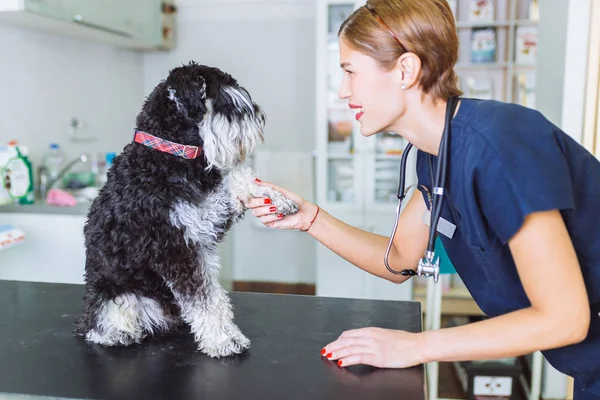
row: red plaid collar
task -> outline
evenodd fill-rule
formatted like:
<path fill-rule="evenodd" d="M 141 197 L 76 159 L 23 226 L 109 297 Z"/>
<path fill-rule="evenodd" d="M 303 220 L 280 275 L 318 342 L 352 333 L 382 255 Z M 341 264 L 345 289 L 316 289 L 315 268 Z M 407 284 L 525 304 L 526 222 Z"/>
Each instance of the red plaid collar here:
<path fill-rule="evenodd" d="M 195 146 L 183 145 L 159 138 L 148 133 L 136 129 L 134 133 L 134 142 L 138 143 L 157 150 L 175 155 L 187 159 L 194 159 L 201 154 L 201 148 Z"/>

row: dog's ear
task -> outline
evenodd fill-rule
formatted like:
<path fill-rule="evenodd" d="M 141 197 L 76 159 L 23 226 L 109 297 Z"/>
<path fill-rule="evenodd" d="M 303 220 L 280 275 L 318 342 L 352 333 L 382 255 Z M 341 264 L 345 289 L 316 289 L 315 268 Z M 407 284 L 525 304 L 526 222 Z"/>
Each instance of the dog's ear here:
<path fill-rule="evenodd" d="M 214 108 L 220 111 L 227 115 L 235 114 L 242 115 L 254 116 L 255 112 L 255 108 L 251 97 L 247 90 L 240 86 L 234 86 L 226 85 L 221 87 L 219 96 L 215 101 Z"/>
<path fill-rule="evenodd" d="M 206 82 L 204 78 L 200 76 L 192 80 L 188 80 L 177 82 L 167 82 L 167 95 L 173 106 L 180 113 L 187 119 L 193 121 L 197 121 L 202 118 L 202 116 L 206 110 L 205 99 L 206 101 Z"/>

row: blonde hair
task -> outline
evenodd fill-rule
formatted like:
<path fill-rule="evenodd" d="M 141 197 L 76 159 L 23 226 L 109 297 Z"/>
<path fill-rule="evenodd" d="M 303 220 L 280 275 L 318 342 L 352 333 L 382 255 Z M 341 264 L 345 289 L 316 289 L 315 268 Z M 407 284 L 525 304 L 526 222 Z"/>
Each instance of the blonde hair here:
<path fill-rule="evenodd" d="M 463 95 L 457 85 L 457 77 L 454 71 L 454 66 L 457 60 L 459 42 L 453 15 L 446 0 L 369 0 L 342 23 L 338 33 L 339 37 L 345 39 L 352 48 L 375 59 L 383 69 L 391 70 L 404 52 L 412 52 L 421 59 L 421 74 L 419 82 L 423 92 L 444 100 L 452 96 Z"/>

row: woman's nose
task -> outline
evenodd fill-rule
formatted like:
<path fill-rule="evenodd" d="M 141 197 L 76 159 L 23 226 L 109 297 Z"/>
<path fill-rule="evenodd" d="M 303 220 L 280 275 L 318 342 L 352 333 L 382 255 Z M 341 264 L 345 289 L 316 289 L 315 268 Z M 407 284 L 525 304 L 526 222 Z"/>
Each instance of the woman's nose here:
<path fill-rule="evenodd" d="M 338 92 L 338 97 L 341 99 L 345 99 L 350 97 L 350 93 L 351 94 L 347 84 L 345 83 L 346 79 L 343 79 L 339 89 Z"/>

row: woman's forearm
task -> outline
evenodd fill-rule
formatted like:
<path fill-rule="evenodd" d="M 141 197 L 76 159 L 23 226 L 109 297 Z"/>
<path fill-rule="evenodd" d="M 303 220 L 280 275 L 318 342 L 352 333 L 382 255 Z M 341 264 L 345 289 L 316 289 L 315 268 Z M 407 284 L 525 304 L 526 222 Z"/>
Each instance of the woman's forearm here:
<path fill-rule="evenodd" d="M 390 273 L 386 268 L 384 262 L 384 257 L 388 242 L 388 237 L 364 231 L 342 222 L 321 209 L 315 221 L 308 231 L 311 235 L 325 246 L 350 263 L 372 274 L 397 283 L 405 281 L 407 277 Z M 392 246 L 390 250 L 389 261 L 390 266 L 396 270 L 415 267 L 404 261 L 396 247 Z"/>
<path fill-rule="evenodd" d="M 551 317 L 536 309 L 531 307 L 478 322 L 450 328 L 428 331 L 419 334 L 423 350 L 424 362 L 438 361 L 442 362 L 508 358 L 531 353 L 535 351 L 559 347 L 578 342 L 585 338 L 589 324 L 589 309 L 575 310 L 564 318 Z"/>

